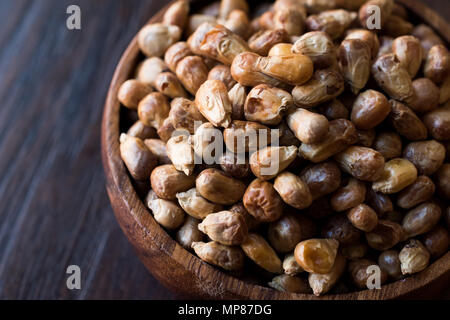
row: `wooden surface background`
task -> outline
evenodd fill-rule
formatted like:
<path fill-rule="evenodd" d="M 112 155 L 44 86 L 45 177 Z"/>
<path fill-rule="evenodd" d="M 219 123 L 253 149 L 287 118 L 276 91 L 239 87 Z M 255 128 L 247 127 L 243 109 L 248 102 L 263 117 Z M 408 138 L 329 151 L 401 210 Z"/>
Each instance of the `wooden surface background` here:
<path fill-rule="evenodd" d="M 103 105 L 108 86 L 119 58 L 134 34 L 167 1 L 133 0 L 0 0 L 0 180 L 0 299 L 170 299 L 175 297 L 150 276 L 135 254 L 116 222 L 106 194 L 100 154 L 100 125 Z M 72 4 L 80 5 L 82 12 L 82 31 L 69 31 L 66 27 L 66 8 Z M 66 268 L 70 265 L 79 265 L 82 273 L 82 290 L 68 290 L 66 286 Z M 450 17 L 450 2 L 440 0 L 427 0 L 428 4 L 444 17 Z M 439 298 L 450 298 L 450 291 Z"/>

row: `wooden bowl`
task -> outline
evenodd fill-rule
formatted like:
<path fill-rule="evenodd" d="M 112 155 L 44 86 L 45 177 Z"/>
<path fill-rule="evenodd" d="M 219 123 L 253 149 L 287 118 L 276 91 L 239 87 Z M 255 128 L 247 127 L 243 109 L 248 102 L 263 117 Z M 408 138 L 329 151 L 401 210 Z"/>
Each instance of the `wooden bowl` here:
<path fill-rule="evenodd" d="M 204 262 L 177 244 L 154 219 L 136 193 L 119 153 L 119 132 L 120 104 L 117 98 L 118 89 L 123 82 L 131 77 L 139 59 L 139 51 L 135 37 L 124 54 L 115 72 L 106 100 L 102 125 L 102 157 L 107 180 L 107 189 L 116 218 L 127 237 L 136 249 L 141 260 L 151 273 L 163 284 L 181 297 L 207 299 L 330 299 L 334 300 L 347 299 L 374 299 L 419 298 L 430 297 L 449 285 L 450 279 L 450 251 L 423 271 L 404 280 L 385 285 L 379 290 L 368 290 L 345 294 L 327 295 L 318 298 L 313 295 L 284 293 L 265 287 L 249 283 L 231 276 Z M 443 39 L 450 43 L 450 26 L 433 11 L 417 0 L 396 0 L 404 5 L 418 18 L 435 29 Z M 160 22 L 166 10 L 167 6 L 153 17 L 150 22 Z"/>

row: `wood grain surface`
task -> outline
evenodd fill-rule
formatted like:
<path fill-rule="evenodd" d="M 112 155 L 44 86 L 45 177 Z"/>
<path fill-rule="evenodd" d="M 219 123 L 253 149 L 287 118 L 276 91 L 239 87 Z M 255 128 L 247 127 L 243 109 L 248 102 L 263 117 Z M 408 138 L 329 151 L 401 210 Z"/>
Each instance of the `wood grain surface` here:
<path fill-rule="evenodd" d="M 155 281 L 140 262 L 116 222 L 107 197 L 100 153 L 100 126 L 103 104 L 112 75 L 121 55 L 134 34 L 167 1 L 131 0 L 38 0 L 1 0 L 0 5 L 0 98 L 1 103 L 0 112 L 0 299 L 169 299 L 175 297 Z M 69 31 L 66 27 L 66 8 L 76 2 L 82 9 L 82 31 Z M 82 289 L 71 291 L 66 288 L 67 265 L 79 265 L 82 272 Z M 427 4 L 445 17 L 450 16 L 450 2 L 437 0 L 428 0 Z M 439 298 L 450 298 L 450 292 Z"/>

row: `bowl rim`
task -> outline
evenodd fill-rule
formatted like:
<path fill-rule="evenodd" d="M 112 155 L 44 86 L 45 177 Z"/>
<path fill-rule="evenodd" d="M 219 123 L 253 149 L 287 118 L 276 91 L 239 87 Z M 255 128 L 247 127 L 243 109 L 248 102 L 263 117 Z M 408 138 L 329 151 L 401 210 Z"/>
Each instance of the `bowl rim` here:
<path fill-rule="evenodd" d="M 128 212 L 136 227 L 140 229 L 141 234 L 152 239 L 158 239 L 164 244 L 159 247 L 160 254 L 166 255 L 168 259 L 174 259 L 177 264 L 197 277 L 199 281 L 210 281 L 211 275 L 215 275 L 215 279 L 222 281 L 221 286 L 225 283 L 223 290 L 235 297 L 254 299 L 292 299 L 307 300 L 318 299 L 322 300 L 389 299 L 407 297 L 415 291 L 435 282 L 448 278 L 450 266 L 450 251 L 429 266 L 422 272 L 398 281 L 384 285 L 379 290 L 366 290 L 342 294 L 329 294 L 318 297 L 312 294 L 298 294 L 281 292 L 271 288 L 262 286 L 238 279 L 207 263 L 183 248 L 157 223 L 136 192 L 120 156 L 119 145 L 119 133 L 120 104 L 117 98 L 117 94 L 120 86 L 133 72 L 139 57 L 139 52 L 136 34 L 133 39 L 122 56 L 112 79 L 105 103 L 101 131 L 102 157 L 107 183 L 108 194 L 111 201 L 120 200 L 119 205 Z M 417 0 L 397 0 L 398 3 L 402 4 L 434 29 L 445 40 L 450 44 L 450 25 L 424 4 Z M 173 1 L 171 1 L 147 22 L 152 23 L 161 21 L 164 12 Z M 199 2 L 193 0 L 189 2 Z M 121 199 L 116 199 L 117 195 Z"/>

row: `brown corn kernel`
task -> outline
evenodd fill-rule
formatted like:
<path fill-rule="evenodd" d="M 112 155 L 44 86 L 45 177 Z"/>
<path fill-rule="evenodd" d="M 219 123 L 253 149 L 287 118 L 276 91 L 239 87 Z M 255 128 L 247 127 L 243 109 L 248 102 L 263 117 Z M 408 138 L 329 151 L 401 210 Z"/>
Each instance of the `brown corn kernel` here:
<path fill-rule="evenodd" d="M 436 259 L 440 257 L 447 252 L 450 245 L 450 236 L 448 231 L 444 227 L 440 226 L 437 226 L 426 234 L 424 236 L 422 241 L 424 245 L 430 253 L 432 258 Z"/>
<path fill-rule="evenodd" d="M 284 120 L 279 125 L 274 128 L 278 130 L 279 130 L 279 145 L 284 146 L 299 146 L 301 142 L 297 139 Z"/>
<path fill-rule="evenodd" d="M 406 68 L 411 78 L 415 78 L 416 75 L 419 70 L 422 63 L 423 57 L 423 50 L 419 39 L 413 36 L 407 36 L 402 36 L 395 39 L 392 44 L 392 50 L 400 62 L 403 67 Z"/>
<path fill-rule="evenodd" d="M 207 79 L 208 74 L 208 70 L 202 58 L 197 56 L 188 56 L 179 61 L 176 68 L 176 74 L 178 78 L 186 89 L 189 92 L 193 95 L 195 95 L 200 87 Z"/>
<path fill-rule="evenodd" d="M 295 257 L 293 253 L 290 254 L 285 256 L 282 266 L 285 273 L 285 274 L 289 275 L 294 276 L 300 273 L 304 272 L 303 268 L 296 262 Z"/>
<path fill-rule="evenodd" d="M 375 127 L 379 124 L 384 121 L 391 111 L 391 106 L 385 96 L 381 93 L 377 91 L 373 90 L 367 90 L 359 95 L 356 100 L 353 106 L 351 116 L 352 121 L 358 129 L 366 130 L 371 129 Z"/>
<path fill-rule="evenodd" d="M 204 240 L 205 236 L 199 229 L 198 231 L 198 225 L 201 221 L 189 216 L 188 216 L 183 224 L 176 234 L 176 239 L 179 244 L 185 249 L 190 250 L 193 242 L 200 242 Z"/>
<path fill-rule="evenodd" d="M 327 134 L 329 127 L 329 121 L 322 115 L 308 111 L 308 110 L 299 108 L 290 112 L 287 117 L 287 123 L 289 127 L 295 135 L 301 142 L 309 144 L 314 144 L 319 143 L 324 140 Z"/>
<path fill-rule="evenodd" d="M 208 78 L 208 80 L 218 80 L 223 82 L 227 88 L 228 91 L 232 89 L 236 82 L 232 77 L 231 72 L 229 67 L 224 65 L 217 65 L 209 71 Z"/>
<path fill-rule="evenodd" d="M 322 69 L 315 72 L 310 80 L 304 84 L 295 87 L 292 92 L 295 104 L 299 107 L 306 108 L 311 108 L 335 98 L 343 92 L 345 86 L 344 79 L 338 71 L 331 69 Z"/>
<path fill-rule="evenodd" d="M 298 149 L 294 146 L 286 147 L 285 146 L 279 147 L 274 147 L 270 146 L 255 152 L 250 156 L 250 166 L 252 171 L 255 176 L 262 180 L 269 180 L 277 176 L 281 172 L 287 168 L 296 158 Z"/>
<path fill-rule="evenodd" d="M 402 222 L 402 226 L 408 238 L 414 237 L 428 232 L 437 224 L 442 215 L 441 208 L 437 205 L 431 202 L 426 202 L 411 210 L 404 217 Z"/>
<path fill-rule="evenodd" d="M 345 270 L 346 264 L 346 260 L 342 255 L 338 253 L 333 266 L 329 272 L 324 274 L 316 273 L 310 273 L 308 277 L 309 284 L 313 291 L 314 295 L 319 296 L 324 294 L 331 290 L 331 289 L 337 282 L 341 277 Z"/>
<path fill-rule="evenodd" d="M 325 162 L 307 167 L 300 173 L 300 178 L 305 182 L 309 189 L 311 193 L 313 200 L 317 199 L 323 196 L 331 193 L 335 191 L 340 185 L 341 177 L 341 173 L 337 165 L 332 161 Z"/>
<path fill-rule="evenodd" d="M 351 209 L 347 212 L 347 216 L 351 223 L 357 228 L 363 231 L 368 232 L 372 231 L 376 227 L 378 223 L 378 217 L 376 213 L 373 209 L 368 206 L 364 204 L 361 204 Z"/>
<path fill-rule="evenodd" d="M 249 19 L 246 13 L 242 10 L 236 9 L 231 12 L 228 17 L 222 24 L 231 31 L 246 40 L 250 35 L 252 31 L 251 28 Z"/>
<path fill-rule="evenodd" d="M 144 83 L 137 80 L 131 79 L 133 80 L 128 80 L 123 83 L 120 88 L 118 94 L 118 100 L 126 107 L 130 109 L 137 109 L 139 102 L 146 96 L 153 91 L 149 85 Z"/>
<path fill-rule="evenodd" d="M 429 51 L 425 61 L 424 70 L 424 75 L 435 83 L 440 85 L 450 74 L 450 54 L 444 45 L 437 45 L 432 47 Z"/>
<path fill-rule="evenodd" d="M 288 42 L 289 36 L 285 29 L 276 29 L 274 30 L 261 31 L 254 34 L 248 41 L 250 49 L 261 56 L 267 56 L 271 48 L 276 44 Z"/>
<path fill-rule="evenodd" d="M 345 79 L 351 87 L 354 94 L 358 94 L 361 89 L 364 88 L 370 76 L 371 58 L 371 49 L 367 43 L 359 39 L 347 39 L 342 42 L 338 51 L 339 60 L 342 72 Z"/>
<path fill-rule="evenodd" d="M 229 153 L 227 152 L 220 157 L 219 162 L 222 170 L 226 173 L 230 175 L 235 178 L 241 179 L 246 177 L 251 173 L 250 165 L 246 160 L 243 164 L 239 160 L 239 156 L 233 153 Z"/>
<path fill-rule="evenodd" d="M 152 57 L 146 59 L 137 66 L 136 76 L 137 80 L 148 85 L 154 86 L 154 82 L 157 76 L 162 72 L 167 71 L 167 66 L 161 58 L 157 57 Z"/>
<path fill-rule="evenodd" d="M 312 60 L 315 69 L 321 69 L 331 67 L 337 64 L 337 56 L 336 49 L 331 38 L 327 33 L 319 31 L 312 31 L 314 32 L 309 32 L 301 36 L 294 44 L 292 48 L 292 52 L 302 54 L 308 56 Z"/>
<path fill-rule="evenodd" d="M 304 30 L 305 19 L 305 15 L 304 10 L 298 10 L 297 8 L 281 7 L 276 10 L 273 18 L 274 22 L 275 28 L 280 28 L 286 30 L 289 36 L 298 36 L 302 34 Z"/>
<path fill-rule="evenodd" d="M 398 194 L 397 199 L 397 205 L 402 208 L 409 209 L 417 205 L 430 199 L 433 195 L 435 191 L 435 186 L 433 182 L 429 177 L 425 176 L 419 176 L 414 183 L 404 189 Z"/>
<path fill-rule="evenodd" d="M 355 207 L 360 204 L 363 203 L 366 197 L 366 187 L 364 183 L 354 178 L 350 178 L 345 186 L 341 187 L 335 191 L 331 198 L 331 205 L 335 211 L 341 212 Z"/>
<path fill-rule="evenodd" d="M 231 205 L 239 201 L 244 194 L 246 187 L 244 183 L 227 175 L 222 171 L 215 169 L 206 169 L 199 174 L 196 181 L 196 187 L 200 195 L 212 202 L 225 205 Z"/>
<path fill-rule="evenodd" d="M 121 136 L 120 151 L 121 157 L 129 171 L 132 177 L 137 180 L 145 180 L 149 178 L 150 174 L 157 164 L 157 160 L 155 156 L 146 146 L 142 140 L 138 138 L 122 134 Z"/>
<path fill-rule="evenodd" d="M 230 101 L 232 106 L 232 117 L 231 115 L 232 120 L 243 120 L 245 119 L 244 108 L 247 95 L 245 87 L 238 83 L 237 82 L 229 92 L 228 91 Z"/>
<path fill-rule="evenodd" d="M 364 242 L 358 242 L 353 244 L 352 244 L 342 247 L 341 248 L 342 255 L 347 259 L 349 260 L 353 260 L 362 258 L 367 255 L 368 248 L 367 244 Z"/>
<path fill-rule="evenodd" d="M 274 277 L 271 282 L 268 283 L 269 286 L 277 290 L 282 292 L 297 293 L 302 293 L 307 294 L 311 292 L 311 290 L 307 283 L 306 279 L 292 276 L 285 274 Z"/>
<path fill-rule="evenodd" d="M 358 259 L 349 262 L 348 267 L 349 274 L 353 284 L 362 289 L 367 288 L 367 285 L 369 278 L 373 273 L 368 269 L 372 266 L 379 267 L 376 263 L 370 260 L 366 259 Z M 381 268 L 380 281 L 381 285 L 387 281 L 387 273 Z"/>
<path fill-rule="evenodd" d="M 313 201 L 311 193 L 307 184 L 297 176 L 291 173 L 287 172 L 282 172 L 277 176 L 275 180 L 274 185 L 275 190 L 279 193 L 284 202 L 295 208 L 299 209 L 303 209 L 309 207 Z"/>
<path fill-rule="evenodd" d="M 313 65 L 311 61 L 308 57 L 301 54 L 297 54 L 293 53 L 288 55 L 280 56 L 259 57 L 258 55 L 247 52 L 245 55 L 256 55 L 256 60 L 255 69 L 268 76 L 291 85 L 301 85 L 307 82 L 311 77 L 313 73 Z"/>
<path fill-rule="evenodd" d="M 329 130 L 323 141 L 315 144 L 309 144 L 303 143 L 299 148 L 300 155 L 304 158 L 315 163 L 321 162 L 344 150 L 357 141 L 357 132 L 352 122 L 344 119 L 329 121 Z"/>
<path fill-rule="evenodd" d="M 184 28 L 188 20 L 189 10 L 189 1 L 181 0 L 179 0 L 172 4 L 165 13 L 163 19 L 163 24 L 170 25 L 175 25 L 182 29 Z"/>
<path fill-rule="evenodd" d="M 416 167 L 419 173 L 425 175 L 432 175 L 441 167 L 444 162 L 446 153 L 445 147 L 440 143 L 434 140 L 429 140 L 427 141 L 413 142 L 408 144 L 403 151 L 403 157 L 408 160 L 412 162 Z"/>
<path fill-rule="evenodd" d="M 218 80 L 208 80 L 202 84 L 198 90 L 195 99 L 195 103 L 200 113 L 216 127 L 220 126 L 226 128 L 230 125 L 231 119 L 232 108 L 227 89 L 224 83 Z"/>
<path fill-rule="evenodd" d="M 294 254 L 297 262 L 305 271 L 312 273 L 326 274 L 330 272 L 335 262 L 336 257 L 339 245 L 339 242 L 333 239 L 310 239 L 301 242 L 296 246 Z"/>
<path fill-rule="evenodd" d="M 188 44 L 191 50 L 196 54 L 212 59 L 216 60 L 228 66 L 232 63 L 234 58 L 241 53 L 249 51 L 249 48 L 246 42 L 241 38 L 222 25 L 205 22 L 197 28 L 197 30 L 188 38 Z"/>
<path fill-rule="evenodd" d="M 170 109 L 169 103 L 166 97 L 162 93 L 156 92 L 152 92 L 139 102 L 138 111 L 139 118 L 145 125 L 153 127 L 159 129 L 163 124 L 164 120 L 168 117 Z"/>
<path fill-rule="evenodd" d="M 138 35 L 138 43 L 139 47 L 144 54 L 149 57 L 159 57 L 163 55 L 167 49 L 169 47 L 180 39 L 181 35 L 181 30 L 178 26 L 172 25 L 164 25 L 160 23 L 153 24 L 147 25 L 141 29 Z"/>
<path fill-rule="evenodd" d="M 276 87 L 284 89 L 288 89 L 288 86 L 280 80 L 266 74 L 260 70 L 260 65 L 261 57 L 255 53 L 249 52 L 244 52 L 236 57 L 233 61 L 231 68 L 231 73 L 234 79 L 238 82 L 243 86 L 249 86 L 253 87 L 261 84 L 265 84 Z"/>
<path fill-rule="evenodd" d="M 394 250 L 388 250 L 381 253 L 378 259 L 378 264 L 382 270 L 383 270 L 387 273 L 389 277 L 395 280 L 401 279 L 402 275 L 401 268 L 401 264 L 399 258 L 399 252 L 398 252 Z"/>
<path fill-rule="evenodd" d="M 394 210 L 392 201 L 388 195 L 382 193 L 378 193 L 376 192 L 371 188 L 369 188 L 366 198 L 367 203 L 375 210 L 380 217 L 384 217 L 387 213 L 391 212 Z"/>
<path fill-rule="evenodd" d="M 144 142 L 148 149 L 157 157 L 159 166 L 160 165 L 167 164 L 171 164 L 171 161 L 167 154 L 167 152 L 166 143 L 159 139 L 145 139 Z"/>
<path fill-rule="evenodd" d="M 437 172 L 434 178 L 438 192 L 445 199 L 450 199 L 450 165 L 449 163 L 445 163 Z"/>
<path fill-rule="evenodd" d="M 260 180 L 256 179 L 248 186 L 243 197 L 243 203 L 248 212 L 259 221 L 264 222 L 269 222 L 276 221 L 281 216 L 283 209 L 282 200 L 270 182 Z"/>
<path fill-rule="evenodd" d="M 168 48 L 165 54 L 164 59 L 164 60 L 166 64 L 172 72 L 176 72 L 176 69 L 179 62 L 183 59 L 188 56 L 192 56 L 193 54 L 186 42 L 182 41 L 181 41 L 174 44 Z"/>
<path fill-rule="evenodd" d="M 401 270 L 403 275 L 412 274 L 417 273 L 423 270 L 428 266 L 430 258 L 430 254 L 420 241 L 415 239 L 411 239 L 402 249 L 399 254 L 399 258 L 401 265 Z"/>
<path fill-rule="evenodd" d="M 256 121 L 266 125 L 276 125 L 280 123 L 285 110 L 294 104 L 291 94 L 281 89 L 263 84 L 261 84 L 252 89 L 247 96 L 244 107 L 245 118 L 250 121 Z"/>
<path fill-rule="evenodd" d="M 385 163 L 384 158 L 380 153 L 370 148 L 358 146 L 351 146 L 344 151 L 338 154 L 334 157 L 342 170 L 350 174 L 359 180 L 368 181 L 376 181 L 381 177 Z"/>
<path fill-rule="evenodd" d="M 281 43 L 274 45 L 270 50 L 267 56 L 281 56 L 285 55 L 290 54 L 293 52 L 292 49 L 293 45 L 290 43 Z"/>
<path fill-rule="evenodd" d="M 292 53 L 291 55 L 278 56 L 260 57 L 259 62 L 257 65 L 258 69 L 263 73 L 290 85 L 301 85 L 307 82 L 313 74 L 313 65 L 311 59 L 305 55 Z"/>
<path fill-rule="evenodd" d="M 273 19 L 274 15 L 274 11 L 266 11 L 257 17 L 252 20 L 251 26 L 254 32 L 258 32 L 264 30 L 274 29 L 275 27 Z"/>
<path fill-rule="evenodd" d="M 194 187 L 184 192 L 180 192 L 175 195 L 178 200 L 178 202 L 185 212 L 194 218 L 202 220 L 206 218 L 210 214 L 224 210 L 222 206 L 218 204 L 212 203 L 207 200 L 201 196 L 199 192 Z"/>
<path fill-rule="evenodd" d="M 384 168 L 380 177 L 373 183 L 372 187 L 374 191 L 379 192 L 390 194 L 396 193 L 400 191 L 413 183 L 417 178 L 417 170 L 415 166 L 409 161 L 405 159 L 399 158 L 395 158 L 385 163 Z"/>
<path fill-rule="evenodd" d="M 157 90 L 170 98 L 187 97 L 187 94 L 177 77 L 173 73 L 169 72 L 165 72 L 158 75 L 155 80 L 155 87 Z"/>
<path fill-rule="evenodd" d="M 376 250 L 383 251 L 387 250 L 395 246 L 399 242 L 403 239 L 404 235 L 404 231 L 400 225 L 394 222 L 385 220 L 379 220 L 379 222 L 375 229 L 365 234 L 368 245 L 372 248 Z"/>
<path fill-rule="evenodd" d="M 423 118 L 425 125 L 433 138 L 440 141 L 450 140 L 450 104 L 443 105 L 444 106 L 427 113 Z"/>
<path fill-rule="evenodd" d="M 415 79 L 412 83 L 414 93 L 413 98 L 408 100 L 408 105 L 415 111 L 419 113 L 427 112 L 433 110 L 437 108 L 439 104 L 440 94 L 440 89 L 430 80 L 426 78 Z"/>
<path fill-rule="evenodd" d="M 389 36 L 394 37 L 394 38 L 406 35 L 411 34 L 414 28 L 414 25 L 401 17 L 394 14 L 392 14 L 387 20 L 383 27 L 383 32 Z"/>
<path fill-rule="evenodd" d="M 194 102 L 185 98 L 176 98 L 172 100 L 169 115 L 170 120 L 173 126 L 177 130 L 187 130 L 191 134 L 195 134 L 195 121 L 202 123 L 206 122 L 206 120 L 198 110 L 198 109 Z"/>
<path fill-rule="evenodd" d="M 229 211 L 234 212 L 241 214 L 244 218 L 249 231 L 258 228 L 260 224 L 260 222 L 256 220 L 253 216 L 249 214 L 245 207 L 242 203 L 237 203 L 232 206 L 229 210 Z"/>
<path fill-rule="evenodd" d="M 400 157 L 402 153 L 402 142 L 401 138 L 397 133 L 389 131 L 385 131 L 387 132 L 382 132 L 377 135 L 373 145 L 374 149 L 382 154 L 386 160 L 394 158 Z"/>
<path fill-rule="evenodd" d="M 361 236 L 362 232 L 358 229 L 353 226 L 348 219 L 344 213 L 340 213 L 332 216 L 328 218 L 322 229 L 321 233 L 322 237 L 336 239 L 342 245 L 348 245 L 353 244 L 358 242 Z"/>
<path fill-rule="evenodd" d="M 219 18 L 223 19 L 227 19 L 232 11 L 237 10 L 241 10 L 245 12 L 249 12 L 249 8 L 248 4 L 246 0 L 223 0 L 220 2 L 219 17 Z"/>
<path fill-rule="evenodd" d="M 245 121 L 235 120 L 237 121 L 232 121 L 230 126 L 224 130 L 223 135 L 227 149 L 235 153 L 253 152 L 259 149 L 264 148 L 271 143 L 271 137 L 270 128 L 263 125 L 257 122 Z"/>
<path fill-rule="evenodd" d="M 358 140 L 356 144 L 357 144 L 364 147 L 371 148 L 374 142 L 376 137 L 376 133 L 375 129 L 362 130 L 358 129 L 357 132 Z"/>
<path fill-rule="evenodd" d="M 391 98 L 402 101 L 406 101 L 413 97 L 414 92 L 411 79 L 407 69 L 403 67 L 397 57 L 393 54 L 386 54 L 379 57 L 372 66 L 372 74 L 377 83 Z"/>
<path fill-rule="evenodd" d="M 356 13 L 340 9 L 335 10 L 330 10 L 324 11 L 316 15 L 312 15 L 307 18 L 306 23 L 307 29 L 311 31 L 322 31 L 328 33 L 332 39 L 336 39 L 342 36 L 344 33 L 350 26 L 357 17 Z"/>
<path fill-rule="evenodd" d="M 283 253 L 291 252 L 300 241 L 310 238 L 315 234 L 315 226 L 313 222 L 307 218 L 302 216 L 299 219 L 297 214 L 286 214 L 276 221 L 269 224 L 267 236 L 268 239 L 273 248 L 278 252 Z"/>
<path fill-rule="evenodd" d="M 213 241 L 208 243 L 200 242 L 193 242 L 192 247 L 199 258 L 211 264 L 222 268 L 226 270 L 232 271 L 241 270 L 244 266 L 244 255 L 241 249 L 237 247 L 232 247 L 223 245 Z"/>
<path fill-rule="evenodd" d="M 178 135 L 171 138 L 167 141 L 167 154 L 173 164 L 177 170 L 184 172 L 188 176 L 192 175 L 195 167 L 194 151 L 191 143 L 190 136 L 186 135 Z"/>
<path fill-rule="evenodd" d="M 229 211 L 222 211 L 217 213 L 212 213 L 206 216 L 204 220 L 198 225 L 199 230 L 208 235 L 209 238 L 224 245 L 238 245 L 242 243 L 247 235 L 248 231 L 244 217 L 238 213 L 236 213 Z"/>
<path fill-rule="evenodd" d="M 214 147 L 219 137 L 216 135 L 221 131 L 217 131 L 214 127 L 214 125 L 207 121 L 195 129 L 195 135 L 191 136 L 194 152 L 196 156 L 205 162 L 210 165 L 219 159 L 220 154 L 215 154 L 215 149 L 210 147 L 210 145 Z"/>
<path fill-rule="evenodd" d="M 140 121 L 138 120 L 131 126 L 127 132 L 127 135 L 132 136 L 138 138 L 142 140 L 154 138 L 158 137 L 157 136 L 155 128 L 147 126 Z M 150 150 L 153 152 L 151 149 Z"/>
<path fill-rule="evenodd" d="M 157 133 L 160 139 L 165 142 L 167 143 L 167 142 L 172 136 L 175 131 L 175 128 L 173 127 L 169 117 L 167 117 L 163 122 L 161 126 L 157 129 Z"/>
<path fill-rule="evenodd" d="M 373 13 L 373 6 L 377 6 L 380 10 L 380 27 L 382 28 L 383 26 L 391 15 L 394 7 L 394 0 L 370 0 L 361 6 L 359 10 L 359 19 L 362 26 L 367 29 L 371 29 L 372 27 L 370 24 Z"/>
<path fill-rule="evenodd" d="M 394 100 L 390 100 L 392 111 L 389 117 L 393 126 L 400 135 L 410 140 L 414 141 L 419 140 L 423 140 L 427 138 L 427 129 L 424 124 L 411 109 L 402 103 Z"/>
<path fill-rule="evenodd" d="M 362 41 L 366 43 L 369 47 L 371 52 L 371 59 L 375 59 L 377 57 L 380 45 L 380 43 L 377 35 L 373 32 L 368 30 L 362 29 L 352 29 L 347 32 L 346 40 L 355 39 L 361 40 Z"/>
<path fill-rule="evenodd" d="M 159 224 L 168 229 L 172 230 L 176 229 L 182 225 L 185 218 L 185 214 L 183 210 L 175 203 L 171 201 L 162 199 L 154 199 L 147 202 L 147 206 L 152 212 L 155 219 Z"/>
<path fill-rule="evenodd" d="M 152 172 L 150 177 L 152 190 L 154 191 L 159 198 L 167 200 L 175 200 L 177 193 L 186 191 L 193 187 L 195 183 L 195 176 L 188 176 L 181 172 L 175 169 L 174 165 L 163 165 L 155 168 Z"/>
<path fill-rule="evenodd" d="M 328 120 L 347 119 L 349 118 L 349 110 L 337 99 L 331 99 L 333 100 L 327 102 L 323 104 L 318 107 L 318 111 L 325 116 Z"/>
<path fill-rule="evenodd" d="M 282 267 L 282 263 L 276 253 L 273 249 L 266 241 L 263 237 L 255 233 L 249 233 L 245 240 L 241 245 L 242 249 L 247 256 L 259 266 L 269 272 L 281 274 L 283 271 Z"/>
<path fill-rule="evenodd" d="M 218 17 L 207 14 L 199 13 L 197 14 L 193 14 L 189 16 L 188 22 L 184 33 L 185 33 L 186 37 L 190 36 L 197 30 L 199 26 L 206 22 L 213 25 L 217 23 L 217 18 Z"/>

